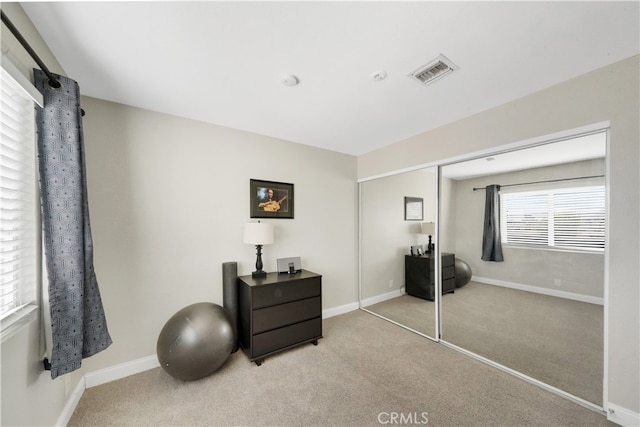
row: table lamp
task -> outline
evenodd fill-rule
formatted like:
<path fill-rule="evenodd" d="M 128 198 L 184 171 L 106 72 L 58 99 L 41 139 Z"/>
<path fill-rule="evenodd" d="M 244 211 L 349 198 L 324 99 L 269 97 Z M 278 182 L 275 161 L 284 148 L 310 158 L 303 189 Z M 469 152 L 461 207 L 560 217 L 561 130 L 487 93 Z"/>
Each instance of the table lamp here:
<path fill-rule="evenodd" d="M 262 245 L 270 244 L 274 242 L 273 233 L 273 226 L 268 223 L 264 223 L 257 221 L 259 222 L 254 222 L 246 223 L 244 227 L 244 243 L 255 245 L 257 250 L 256 271 L 252 272 L 252 278 L 263 278 L 268 274 L 262 270 L 263 266 L 262 257 Z"/>
<path fill-rule="evenodd" d="M 431 222 L 426 222 L 421 224 L 421 234 L 425 234 L 429 236 L 428 244 L 427 248 L 426 253 L 431 253 L 433 248 L 432 241 L 432 236 L 435 232 L 435 223 Z"/>

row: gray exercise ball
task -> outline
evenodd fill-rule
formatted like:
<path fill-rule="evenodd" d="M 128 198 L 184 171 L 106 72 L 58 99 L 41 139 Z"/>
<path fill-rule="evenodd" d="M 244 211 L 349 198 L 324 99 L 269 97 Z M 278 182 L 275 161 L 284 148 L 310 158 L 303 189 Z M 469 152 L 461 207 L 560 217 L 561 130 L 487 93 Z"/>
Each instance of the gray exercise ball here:
<path fill-rule="evenodd" d="M 224 308 L 212 303 L 202 302 L 190 305 L 180 310 L 167 321 L 160 333 L 157 343 L 157 355 L 161 366 L 170 375 L 175 378 L 186 381 L 199 379 L 210 375 L 223 365 L 230 355 L 234 347 L 235 335 L 230 316 Z"/>
<path fill-rule="evenodd" d="M 467 284 L 471 279 L 472 275 L 472 271 L 469 265 L 464 261 L 455 257 L 455 265 L 454 263 L 455 271 L 455 284 L 456 288 L 460 288 Z"/>

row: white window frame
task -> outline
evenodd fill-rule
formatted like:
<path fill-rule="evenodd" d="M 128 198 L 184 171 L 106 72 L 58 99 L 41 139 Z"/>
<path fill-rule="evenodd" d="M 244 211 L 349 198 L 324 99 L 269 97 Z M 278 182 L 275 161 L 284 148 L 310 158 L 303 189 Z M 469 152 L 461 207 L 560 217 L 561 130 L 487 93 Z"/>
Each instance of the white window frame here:
<path fill-rule="evenodd" d="M 20 299 L 16 306 L 2 314 L 0 320 L 1 340 L 2 344 L 25 326 L 36 320 L 41 286 L 42 270 L 41 231 L 40 222 L 39 193 L 37 173 L 35 109 L 26 108 L 27 115 L 19 117 L 27 121 L 27 144 L 31 144 L 32 150 L 28 150 L 31 157 L 29 160 L 32 164 L 32 170 L 28 171 L 31 190 L 25 199 L 29 204 L 30 214 L 25 220 L 25 225 L 33 230 L 28 239 L 27 252 L 21 253 L 18 257 L 27 257 L 26 268 L 33 269 L 26 274 L 28 280 L 19 279 Z M 27 105 L 34 104 L 43 105 L 43 97 L 34 86 L 18 69 L 9 59 L 6 55 L 2 55 L 2 61 L 1 65 L 3 97 L 9 93 Z"/>
<path fill-rule="evenodd" d="M 501 193 L 500 202 L 501 237 L 503 246 L 536 249 L 540 249 L 575 252 L 604 253 L 606 238 L 606 191 L 605 184 L 597 185 L 555 188 L 543 190 Z M 594 224 L 591 229 L 591 240 L 580 242 L 581 238 L 577 237 L 570 241 L 563 242 L 561 238 L 556 237 L 557 230 L 564 226 L 577 231 L 576 225 L 569 222 L 562 223 L 558 219 L 568 212 L 561 203 L 564 195 L 575 199 L 576 208 L 579 212 L 579 222 L 587 221 L 590 216 Z M 523 222 L 527 229 L 513 231 L 511 219 L 521 217 L 522 212 L 527 212 L 532 219 L 529 223 Z M 602 198 L 602 206 L 593 205 L 593 199 L 598 199 L 601 192 Z M 579 196 L 580 192 L 587 197 Z M 513 199 L 519 197 L 519 201 Z"/>

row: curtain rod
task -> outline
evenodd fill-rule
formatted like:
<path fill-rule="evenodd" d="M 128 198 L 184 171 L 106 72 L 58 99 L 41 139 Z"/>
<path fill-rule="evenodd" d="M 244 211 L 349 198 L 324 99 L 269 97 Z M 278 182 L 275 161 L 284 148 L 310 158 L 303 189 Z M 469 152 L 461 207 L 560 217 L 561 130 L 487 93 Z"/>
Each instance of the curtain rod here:
<path fill-rule="evenodd" d="M 52 74 L 47 67 L 32 48 L 13 24 L 2 10 L 1 13 L 1 20 L 7 27 L 42 70 L 46 74 L 49 79 L 49 83 L 52 87 L 57 88 L 61 87 L 60 83 Z"/>
<path fill-rule="evenodd" d="M 529 182 L 503 185 L 500 185 L 500 187 L 505 187 L 525 185 L 544 183 L 556 182 L 574 180 L 595 178 L 604 177 L 604 175 L 596 175 L 592 176 L 588 176 L 571 178 L 548 180 Z M 473 191 L 481 190 L 485 190 L 485 187 L 481 187 L 477 188 L 473 188 Z"/>
<path fill-rule="evenodd" d="M 49 79 L 48 84 L 54 88 L 60 88 L 62 85 L 54 75 L 50 72 L 48 68 L 32 48 L 26 40 L 2 10 L 0 10 L 1 18 L 2 21 L 16 38 L 23 47 Z M 85 116 L 85 111 L 81 108 L 81 115 Z"/>

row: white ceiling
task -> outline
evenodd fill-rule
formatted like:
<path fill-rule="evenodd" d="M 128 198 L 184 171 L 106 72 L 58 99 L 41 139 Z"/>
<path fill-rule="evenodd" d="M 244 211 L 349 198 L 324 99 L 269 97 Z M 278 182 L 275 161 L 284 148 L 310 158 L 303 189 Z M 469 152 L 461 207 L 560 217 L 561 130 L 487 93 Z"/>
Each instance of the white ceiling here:
<path fill-rule="evenodd" d="M 639 2 L 417 2 L 65 2 L 25 3 L 21 4 L 69 76 L 79 82 L 82 94 L 355 155 L 359 155 L 496 106 L 640 53 L 639 49 Z M 425 88 L 406 75 L 442 53 L 460 68 L 456 71 Z M 293 88 L 281 84 L 283 74 L 295 74 L 301 83 Z M 389 76 L 383 81 L 373 81 L 371 74 L 384 70 Z"/>
<path fill-rule="evenodd" d="M 442 175 L 447 178 L 458 180 L 498 174 L 548 166 L 601 158 L 606 157 L 606 132 L 592 134 L 536 146 L 451 164 L 442 168 Z"/>

